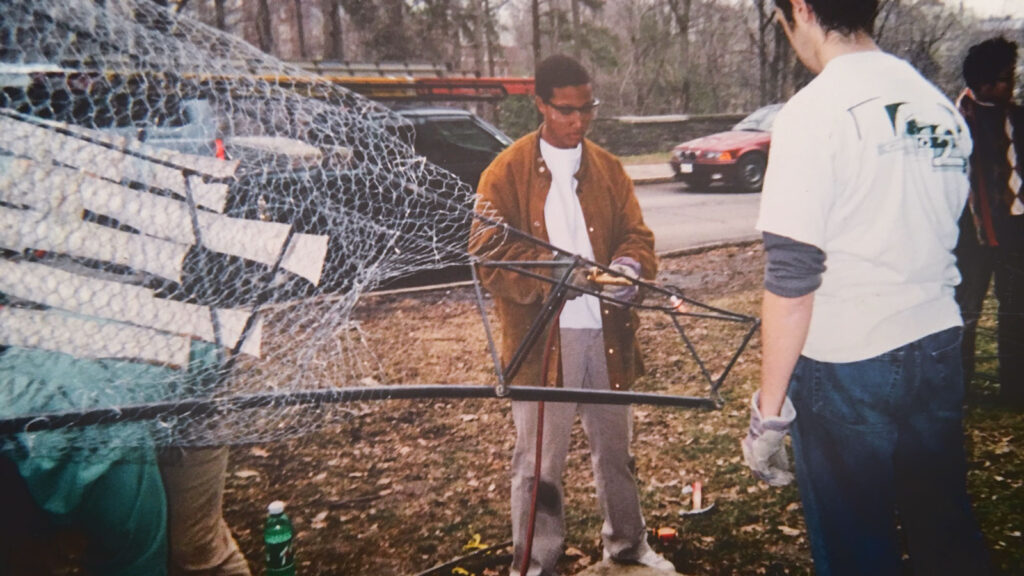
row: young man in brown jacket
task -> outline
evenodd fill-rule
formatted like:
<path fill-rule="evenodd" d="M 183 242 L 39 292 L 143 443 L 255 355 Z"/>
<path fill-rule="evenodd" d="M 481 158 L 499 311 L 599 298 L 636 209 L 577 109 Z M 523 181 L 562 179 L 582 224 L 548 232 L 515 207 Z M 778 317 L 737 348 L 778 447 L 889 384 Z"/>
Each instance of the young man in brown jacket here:
<path fill-rule="evenodd" d="M 644 223 L 631 181 L 616 157 L 584 138 L 597 105 L 587 71 L 573 58 L 553 55 L 540 64 L 536 72 L 536 105 L 544 120 L 539 130 L 524 136 L 498 157 L 481 177 L 476 211 L 563 250 L 557 254 L 538 243 L 477 221 L 471 234 L 470 251 L 486 261 L 543 261 L 573 253 L 634 277 L 654 278 L 657 266 L 653 234 Z M 602 535 L 605 558 L 627 563 L 639 563 L 674 573 L 674 566 L 649 548 L 630 455 L 631 415 L 629 406 L 562 403 L 548 403 L 543 418 L 542 455 L 532 542 L 526 543 L 534 483 L 538 406 L 535 402 L 512 402 L 517 435 L 512 464 L 513 575 L 553 575 L 563 547 L 564 529 L 562 476 L 575 414 L 579 413 L 590 446 L 598 497 L 605 520 Z M 627 390 L 643 368 L 635 335 L 638 319 L 633 309 L 573 291 L 558 317 L 558 334 L 551 347 L 547 374 L 543 374 L 543 344 L 535 345 L 510 385 L 545 386 L 600 390 Z M 501 328 L 502 362 L 508 363 L 554 284 L 506 269 L 480 267 L 482 284 L 493 294 Z M 636 298 L 635 286 L 616 287 L 610 295 L 621 302 Z M 523 561 L 527 546 L 531 550 L 529 564 Z"/>

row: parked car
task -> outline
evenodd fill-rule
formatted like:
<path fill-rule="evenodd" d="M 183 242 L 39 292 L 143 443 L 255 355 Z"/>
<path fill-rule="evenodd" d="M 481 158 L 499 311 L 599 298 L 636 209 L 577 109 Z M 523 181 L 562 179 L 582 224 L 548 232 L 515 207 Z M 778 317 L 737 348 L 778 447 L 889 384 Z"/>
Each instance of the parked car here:
<path fill-rule="evenodd" d="M 773 104 L 758 109 L 736 124 L 731 130 L 713 134 L 679 144 L 673 149 L 670 163 L 676 179 L 685 183 L 691 188 L 703 188 L 711 184 L 720 183 L 735 186 L 745 191 L 758 191 L 762 187 L 770 144 L 772 122 L 783 104 Z"/>
<path fill-rule="evenodd" d="M 481 174 L 497 155 L 512 143 L 512 139 L 497 128 L 467 110 L 452 108 L 431 107 L 427 108 L 397 108 L 396 112 L 412 123 L 415 133 L 413 144 L 417 153 L 457 176 L 475 190 Z"/>

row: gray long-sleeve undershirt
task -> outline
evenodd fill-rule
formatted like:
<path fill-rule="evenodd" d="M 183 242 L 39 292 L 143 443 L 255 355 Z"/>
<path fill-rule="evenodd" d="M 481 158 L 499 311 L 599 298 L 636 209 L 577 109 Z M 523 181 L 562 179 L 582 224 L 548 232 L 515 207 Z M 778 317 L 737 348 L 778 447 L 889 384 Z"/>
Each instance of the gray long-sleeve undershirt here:
<path fill-rule="evenodd" d="M 764 231 L 763 238 L 765 253 L 765 289 L 774 294 L 786 298 L 796 298 L 813 292 L 821 285 L 822 275 L 826 268 L 825 263 L 826 256 L 822 250 L 815 246 Z"/>

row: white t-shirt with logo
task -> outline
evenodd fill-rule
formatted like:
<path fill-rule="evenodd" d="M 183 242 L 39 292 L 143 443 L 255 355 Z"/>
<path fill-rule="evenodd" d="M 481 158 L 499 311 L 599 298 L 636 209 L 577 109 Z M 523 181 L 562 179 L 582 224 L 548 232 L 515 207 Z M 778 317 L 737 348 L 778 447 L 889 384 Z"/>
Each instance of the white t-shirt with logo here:
<path fill-rule="evenodd" d="M 878 50 L 844 55 L 831 60 L 822 72 L 782 108 L 775 121 L 757 228 L 818 247 L 826 254 L 826 270 L 815 294 L 809 334 L 802 354 L 822 362 L 850 362 L 870 358 L 962 322 L 952 293 L 960 278 L 952 251 L 958 236 L 957 222 L 968 194 L 967 162 L 972 147 L 967 126 L 950 101 L 906 62 Z"/>
<path fill-rule="evenodd" d="M 583 213 L 576 192 L 578 182 L 575 177 L 581 164 L 582 144 L 570 149 L 557 148 L 540 139 L 541 154 L 552 176 L 552 183 L 544 207 L 545 221 L 550 243 L 570 253 L 579 255 L 590 260 L 595 259 Z M 559 319 L 561 328 L 590 329 L 601 329 L 600 302 L 595 296 L 586 295 L 566 301 Z"/>

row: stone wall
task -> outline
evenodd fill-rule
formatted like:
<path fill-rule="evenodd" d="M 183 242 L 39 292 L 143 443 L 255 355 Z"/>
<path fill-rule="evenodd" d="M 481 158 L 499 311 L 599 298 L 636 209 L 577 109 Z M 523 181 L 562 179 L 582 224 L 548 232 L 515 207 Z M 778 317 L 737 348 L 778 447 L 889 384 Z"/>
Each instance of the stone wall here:
<path fill-rule="evenodd" d="M 648 117 L 596 118 L 592 124 L 588 137 L 613 153 L 621 156 L 668 152 L 676 145 L 685 141 L 717 132 L 728 130 L 747 114 L 716 114 L 710 115 Z"/>

